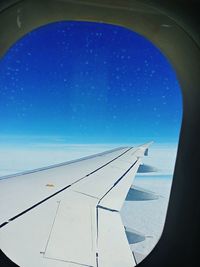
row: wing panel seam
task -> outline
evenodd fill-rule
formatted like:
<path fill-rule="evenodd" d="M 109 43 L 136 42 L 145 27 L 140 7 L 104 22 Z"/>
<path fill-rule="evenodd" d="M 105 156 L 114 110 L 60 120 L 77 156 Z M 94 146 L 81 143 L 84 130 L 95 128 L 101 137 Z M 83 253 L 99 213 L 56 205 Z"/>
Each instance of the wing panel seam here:
<path fill-rule="evenodd" d="M 4 227 L 6 225 L 10 222 L 14 220 L 28 212 L 36 207 L 50 199 L 56 195 L 62 192 L 68 188 L 82 180 L 90 175 L 91 175 L 101 169 L 108 165 L 112 162 L 119 158 L 132 149 L 132 147 L 131 147 L 127 149 L 127 150 L 116 157 L 108 162 L 104 164 L 100 167 L 96 169 L 92 172 L 79 179 L 73 183 L 69 185 L 68 185 L 51 195 L 40 201 L 29 208 L 21 212 L 8 220 L 7 223 L 2 223 L 0 226 L 0 228 Z"/>

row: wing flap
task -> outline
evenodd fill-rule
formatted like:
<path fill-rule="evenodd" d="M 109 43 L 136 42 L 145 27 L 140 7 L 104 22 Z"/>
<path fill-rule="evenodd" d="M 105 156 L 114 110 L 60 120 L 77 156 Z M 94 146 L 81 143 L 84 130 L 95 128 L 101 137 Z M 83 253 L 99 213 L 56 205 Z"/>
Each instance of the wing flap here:
<path fill-rule="evenodd" d="M 94 173 L 82 180 L 72 186 L 71 189 L 77 192 L 82 192 L 82 193 L 90 195 L 99 199 L 99 200 L 103 198 L 106 192 L 108 192 L 116 183 L 120 178 L 124 176 L 124 175 L 132 166 L 137 160 L 137 153 L 138 149 L 136 149 L 130 148 L 127 152 L 120 157 L 113 161 L 109 164 L 100 170 L 96 173 Z M 125 201 L 121 198 L 121 202 Z M 132 182 L 134 176 L 132 176 Z"/>
<path fill-rule="evenodd" d="M 128 267 L 132 267 L 136 265 L 133 255 L 127 240 L 124 227 L 121 220 L 120 214 L 117 212 L 113 212 L 98 208 L 98 266 L 101 267 L 123 267 L 121 266 Z"/>
<path fill-rule="evenodd" d="M 139 159 L 137 160 L 136 160 L 122 176 L 118 179 L 114 185 L 106 195 L 100 200 L 99 205 L 101 205 L 109 209 L 113 209 L 119 211 L 120 211 L 125 200 L 129 190 L 132 184 L 133 180 L 141 162 L 141 160 Z"/>
<path fill-rule="evenodd" d="M 80 194 L 70 191 L 65 199 L 61 201 L 59 207 L 51 232 L 44 255 L 44 257 L 49 259 L 74 263 L 79 264 L 86 266 L 95 266 L 96 262 L 96 211 L 95 207 L 97 202 L 98 201 L 93 198 Z"/>

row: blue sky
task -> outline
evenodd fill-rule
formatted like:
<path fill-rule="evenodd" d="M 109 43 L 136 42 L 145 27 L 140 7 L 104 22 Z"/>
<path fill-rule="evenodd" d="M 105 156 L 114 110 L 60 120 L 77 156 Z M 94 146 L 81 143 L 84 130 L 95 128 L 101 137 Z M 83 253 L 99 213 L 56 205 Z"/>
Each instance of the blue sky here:
<path fill-rule="evenodd" d="M 0 140 L 5 143 L 14 140 L 18 142 L 35 141 L 58 143 L 100 144 L 105 143 L 141 143 L 153 140 L 158 143 L 177 143 L 181 124 L 182 112 L 182 103 L 181 92 L 174 72 L 169 63 L 160 51 L 145 38 L 127 29 L 121 27 L 99 23 L 79 22 L 59 22 L 44 26 L 29 33 L 12 46 L 0 61 Z"/>

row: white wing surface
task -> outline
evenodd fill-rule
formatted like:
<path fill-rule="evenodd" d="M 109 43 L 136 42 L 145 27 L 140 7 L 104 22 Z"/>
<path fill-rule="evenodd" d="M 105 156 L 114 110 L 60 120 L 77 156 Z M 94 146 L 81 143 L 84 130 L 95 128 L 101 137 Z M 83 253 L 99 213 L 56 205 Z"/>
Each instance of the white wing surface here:
<path fill-rule="evenodd" d="M 130 188 L 141 161 L 141 157 L 145 155 L 150 143 L 141 146 L 120 148 L 77 160 L 32 171 L 6 177 L 0 180 L 0 248 L 13 262 L 22 267 L 72 267 L 81 266 L 104 267 L 132 267 L 136 265 L 132 252 L 129 246 L 119 212 Z"/>

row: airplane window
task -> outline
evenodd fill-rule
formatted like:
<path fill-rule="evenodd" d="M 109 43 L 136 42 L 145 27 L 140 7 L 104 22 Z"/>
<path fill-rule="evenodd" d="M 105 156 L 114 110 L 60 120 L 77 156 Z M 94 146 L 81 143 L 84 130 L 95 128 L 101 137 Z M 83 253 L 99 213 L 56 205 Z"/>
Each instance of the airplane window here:
<path fill-rule="evenodd" d="M 159 240 L 164 226 L 172 181 L 182 117 L 182 100 L 181 91 L 174 71 L 167 59 L 152 43 L 142 36 L 126 28 L 114 25 L 101 23 L 74 21 L 63 21 L 49 24 L 36 29 L 29 33 L 19 40 L 11 47 L 0 61 L 0 170 L 1 181 L 12 174 L 80 158 L 120 147 L 133 147 L 145 144 L 153 141 L 145 153 L 136 175 L 132 177 L 132 183 L 120 212 L 127 241 L 132 252 L 135 263 L 140 263 L 151 251 Z M 52 191 L 57 186 L 51 181 L 47 181 L 46 188 Z M 120 168 L 120 164 L 112 168 Z"/>

